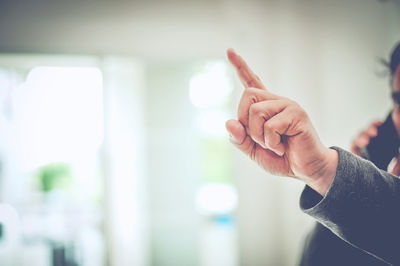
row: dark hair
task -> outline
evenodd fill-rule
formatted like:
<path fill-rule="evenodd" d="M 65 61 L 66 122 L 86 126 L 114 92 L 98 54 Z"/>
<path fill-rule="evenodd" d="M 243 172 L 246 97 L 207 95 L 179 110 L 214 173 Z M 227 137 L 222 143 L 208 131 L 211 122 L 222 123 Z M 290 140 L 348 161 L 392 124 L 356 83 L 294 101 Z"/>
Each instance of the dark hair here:
<path fill-rule="evenodd" d="M 388 60 L 382 58 L 378 60 L 387 68 L 387 71 L 382 72 L 377 75 L 384 76 L 385 76 L 389 74 L 390 72 L 390 87 L 392 91 L 393 87 L 392 89 L 393 84 L 393 80 L 395 73 L 397 69 L 400 64 L 400 42 L 398 42 L 394 47 L 391 53 L 390 57 L 390 61 L 386 61 Z"/>
<path fill-rule="evenodd" d="M 396 70 L 400 63 L 400 41 L 395 47 L 392 52 L 389 67 L 390 67 L 391 75 L 393 76 L 395 74 Z"/>
<path fill-rule="evenodd" d="M 398 66 L 400 65 L 400 42 L 398 42 L 394 47 L 391 53 L 389 62 L 384 59 L 379 60 L 387 67 L 390 72 L 391 77 L 393 78 L 394 75 Z"/>

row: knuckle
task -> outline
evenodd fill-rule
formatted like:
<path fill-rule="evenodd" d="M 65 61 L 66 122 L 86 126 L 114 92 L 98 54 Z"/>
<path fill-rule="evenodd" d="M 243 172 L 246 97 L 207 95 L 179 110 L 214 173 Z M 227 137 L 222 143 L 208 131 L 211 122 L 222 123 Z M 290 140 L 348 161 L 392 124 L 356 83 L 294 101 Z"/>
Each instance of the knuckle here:
<path fill-rule="evenodd" d="M 279 96 L 279 98 L 280 100 L 289 102 L 292 101 L 288 98 L 284 96 Z"/>
<path fill-rule="evenodd" d="M 244 98 L 245 97 L 248 97 L 254 94 L 253 88 L 246 88 L 243 93 Z"/>
<path fill-rule="evenodd" d="M 261 94 L 261 90 L 253 87 L 249 87 L 245 89 L 242 96 L 244 100 L 245 99 L 248 99 L 251 103 L 255 103 L 261 101 L 260 97 L 262 98 Z"/>
<path fill-rule="evenodd" d="M 253 79 L 249 80 L 246 81 L 248 87 L 249 86 L 255 86 L 256 84 L 255 80 Z"/>
<path fill-rule="evenodd" d="M 287 103 L 287 106 L 292 109 L 302 113 L 305 112 L 299 103 L 295 101 L 290 99 L 286 99 Z"/>
<path fill-rule="evenodd" d="M 287 99 L 288 103 L 289 106 L 293 106 L 293 108 L 295 108 L 302 109 L 298 102 L 295 101 L 290 99 Z"/>
<path fill-rule="evenodd" d="M 265 124 L 264 122 L 264 131 L 270 132 L 273 131 L 273 126 L 270 122 L 266 122 Z"/>
<path fill-rule="evenodd" d="M 299 109 L 299 116 L 302 121 L 307 119 L 308 118 L 307 114 L 303 109 Z"/>
<path fill-rule="evenodd" d="M 249 109 L 250 116 L 251 115 L 255 115 L 259 113 L 260 112 L 259 108 L 260 109 L 258 105 L 256 104 L 252 104 Z"/>
<path fill-rule="evenodd" d="M 293 108 L 296 115 L 300 121 L 304 121 L 308 119 L 308 116 L 304 109 L 299 105 L 300 104 L 295 103 L 294 108 Z"/>

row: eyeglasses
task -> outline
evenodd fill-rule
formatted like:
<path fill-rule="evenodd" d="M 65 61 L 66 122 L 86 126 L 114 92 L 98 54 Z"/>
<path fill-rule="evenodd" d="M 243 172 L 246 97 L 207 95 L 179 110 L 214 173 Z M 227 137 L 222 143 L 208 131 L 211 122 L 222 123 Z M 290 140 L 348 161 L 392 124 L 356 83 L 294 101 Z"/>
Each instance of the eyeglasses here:
<path fill-rule="evenodd" d="M 400 92 L 393 92 L 392 94 L 392 98 L 394 103 L 400 106 Z"/>

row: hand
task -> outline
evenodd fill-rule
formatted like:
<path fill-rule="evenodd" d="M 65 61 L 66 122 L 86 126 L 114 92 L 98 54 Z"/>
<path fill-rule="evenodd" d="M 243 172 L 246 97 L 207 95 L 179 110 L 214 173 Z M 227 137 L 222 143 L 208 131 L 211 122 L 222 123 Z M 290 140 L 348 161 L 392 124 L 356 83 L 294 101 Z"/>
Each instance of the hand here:
<path fill-rule="evenodd" d="M 392 117 L 393 123 L 396 129 L 397 133 L 400 139 L 400 106 L 397 104 L 396 103 L 392 111 Z M 400 78 L 399 81 L 400 83 Z"/>
<path fill-rule="evenodd" d="M 231 49 L 226 52 L 230 62 L 236 68 L 238 75 L 245 87 L 238 109 L 238 120 L 230 120 L 226 121 L 226 127 L 231 135 L 231 142 L 268 172 L 277 175 L 295 177 L 305 182 L 311 187 L 322 195 L 326 193 L 335 175 L 338 161 L 338 155 L 336 151 L 328 148 L 323 145 L 305 111 L 295 102 L 286 98 L 273 94 L 267 91 L 261 81 L 250 69 L 242 58 Z"/>
<path fill-rule="evenodd" d="M 400 155 L 398 156 L 394 159 L 394 160 L 393 164 L 389 164 L 388 172 L 392 174 L 392 175 L 399 176 L 400 174 Z"/>
<path fill-rule="evenodd" d="M 396 103 L 392 111 L 392 117 L 393 123 L 396 129 L 397 134 L 400 138 L 400 106 L 397 104 Z M 393 167 L 389 169 L 388 168 L 388 172 L 396 176 L 400 176 L 400 155 L 398 155 L 394 160 Z M 400 81 L 400 79 L 397 80 Z"/>
<path fill-rule="evenodd" d="M 360 132 L 357 136 L 353 141 L 351 145 L 350 151 L 355 154 L 359 156 L 364 157 L 362 151 L 369 143 L 371 139 L 372 138 L 376 137 L 378 133 L 378 127 L 383 123 L 380 121 L 376 121 L 371 124 L 367 129 Z"/>

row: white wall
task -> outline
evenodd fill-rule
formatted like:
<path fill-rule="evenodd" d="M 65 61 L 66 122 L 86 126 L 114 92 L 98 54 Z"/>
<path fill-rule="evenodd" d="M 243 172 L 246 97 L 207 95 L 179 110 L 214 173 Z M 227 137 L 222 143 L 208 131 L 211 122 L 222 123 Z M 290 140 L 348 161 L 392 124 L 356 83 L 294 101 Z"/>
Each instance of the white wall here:
<path fill-rule="evenodd" d="M 105 135 L 102 167 L 105 177 L 104 191 L 105 199 L 105 223 L 104 227 L 106 236 L 108 261 L 111 265 L 119 265 L 123 266 L 136 265 L 148 265 L 148 233 L 146 179 L 145 174 L 146 156 L 145 144 L 146 138 L 145 134 L 144 107 L 142 100 L 144 96 L 144 67 L 128 57 L 109 56 L 104 58 L 101 63 L 104 80 L 104 95 Z"/>
<path fill-rule="evenodd" d="M 193 122 L 194 107 L 189 101 L 188 91 L 187 87 L 193 71 L 186 63 L 150 63 L 146 69 L 146 103 L 145 113 L 147 132 L 147 156 L 149 207 L 149 214 L 151 265 L 160 266 L 188 265 L 193 266 L 199 265 L 199 228 L 200 218 L 195 207 L 195 195 L 201 180 L 201 166 L 199 162 L 199 142 Z"/>

